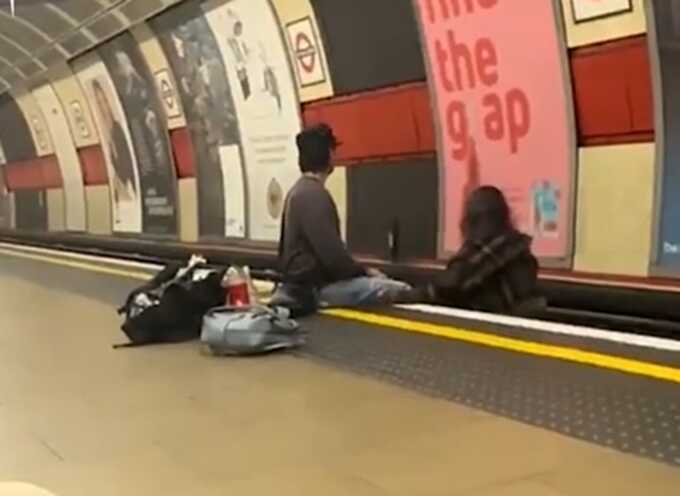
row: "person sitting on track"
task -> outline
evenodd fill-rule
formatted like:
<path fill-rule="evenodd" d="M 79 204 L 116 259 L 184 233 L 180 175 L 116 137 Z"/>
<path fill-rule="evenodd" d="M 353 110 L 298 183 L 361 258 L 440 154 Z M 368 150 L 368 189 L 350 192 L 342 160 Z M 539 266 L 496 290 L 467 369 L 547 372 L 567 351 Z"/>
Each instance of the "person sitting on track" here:
<path fill-rule="evenodd" d="M 339 144 L 330 127 L 324 123 L 303 130 L 296 137 L 302 176 L 286 196 L 279 245 L 279 263 L 284 283 L 271 300 L 277 305 L 292 295 L 307 302 L 307 306 L 313 305 L 349 307 L 393 302 L 412 289 L 408 284 L 390 279 L 378 270 L 364 267 L 356 262 L 347 251 L 340 234 L 340 226 L 337 208 L 325 185 L 334 168 L 332 162 L 334 151 Z"/>
<path fill-rule="evenodd" d="M 517 230 L 512 223 L 510 208 L 502 192 L 494 186 L 483 186 L 472 191 L 465 205 L 461 225 L 463 244 L 461 248 L 449 262 L 446 269 L 435 276 L 431 284 L 427 286 L 427 299 L 458 307 L 496 313 L 533 313 L 539 311 L 546 303 L 537 294 L 538 263 L 531 251 L 531 238 Z"/>

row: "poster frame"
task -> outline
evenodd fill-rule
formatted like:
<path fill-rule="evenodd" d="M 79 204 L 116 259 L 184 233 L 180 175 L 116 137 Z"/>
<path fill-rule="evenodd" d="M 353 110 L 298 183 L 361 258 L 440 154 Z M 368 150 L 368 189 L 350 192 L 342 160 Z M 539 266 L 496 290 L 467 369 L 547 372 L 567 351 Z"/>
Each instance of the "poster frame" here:
<path fill-rule="evenodd" d="M 278 231 L 275 239 L 268 240 L 262 239 L 255 239 L 252 219 L 253 213 L 251 202 L 253 190 L 250 185 L 253 180 L 249 173 L 247 141 L 250 137 L 243 131 L 249 127 L 240 112 L 239 105 L 234 99 L 236 112 L 238 117 L 237 121 L 241 138 L 241 151 L 243 159 L 243 163 L 245 192 L 246 236 L 242 238 L 225 237 L 228 241 L 236 246 L 251 247 L 257 249 L 275 249 L 278 243 L 283 212 L 280 217 Z M 299 86 L 296 72 L 289 48 L 287 32 L 277 9 L 271 0 L 261 0 L 268 8 L 275 26 L 277 38 L 283 53 L 282 64 L 285 64 L 285 72 L 291 83 L 292 95 L 295 99 L 294 114 L 297 126 L 296 134 L 304 128 L 302 109 L 301 87 Z M 206 16 L 212 7 L 219 8 L 228 6 L 237 0 L 212 0 L 212 2 L 200 2 L 200 5 L 213 32 L 212 21 Z M 227 57 L 223 57 L 228 81 L 231 85 Z M 291 138 L 294 147 L 295 134 Z M 284 190 L 284 199 L 288 192 Z M 294 157 L 297 158 L 297 151 Z"/>
<path fill-rule="evenodd" d="M 174 55 L 165 47 L 167 42 L 162 38 L 166 36 L 165 29 L 161 30 L 162 16 L 176 15 L 175 9 L 190 9 L 193 18 L 183 20 L 187 22 L 196 17 L 203 17 L 206 29 L 210 30 L 212 37 L 218 36 L 211 27 L 204 9 L 205 0 L 186 0 L 165 10 L 152 18 L 148 19 L 148 27 L 158 41 L 168 63 L 169 73 L 174 82 L 177 93 L 176 97 L 182 110 L 192 144 L 192 153 L 196 166 L 194 177 L 196 181 L 197 195 L 197 216 L 198 242 L 213 244 L 221 244 L 238 245 L 245 239 L 226 236 L 226 192 L 222 187 L 222 201 L 221 226 L 222 234 L 201 232 L 203 205 L 209 205 L 206 198 L 201 196 L 201 154 L 197 141 L 192 131 L 194 124 L 195 109 L 185 103 L 179 82 L 182 76 L 175 71 Z M 242 158 L 243 173 L 246 183 L 244 192 L 246 200 L 245 206 L 246 219 L 244 236 L 246 240 L 250 236 L 249 225 L 247 221 L 249 204 L 248 200 L 249 190 L 247 184 L 247 171 L 245 167 L 245 160 Z M 237 116 L 237 142 L 242 157 L 244 156 L 244 139 L 242 135 L 236 112 L 236 105 L 231 96 L 234 107 L 234 112 Z M 226 63 L 218 46 L 219 42 L 215 39 L 215 49 L 220 53 L 220 57 L 223 67 Z M 224 71 L 225 80 L 231 92 L 226 65 Z M 178 29 L 178 25 L 174 29 Z"/>
<path fill-rule="evenodd" d="M 116 88 L 104 63 L 95 50 L 88 50 L 69 62 L 69 68 L 73 74 L 74 80 L 78 85 L 83 99 L 80 103 L 86 106 L 91 115 L 93 129 L 97 142 L 96 146 L 100 147 L 102 154 L 105 154 L 104 147 L 97 110 L 91 101 L 89 91 L 86 87 L 85 77 L 82 73 L 86 73 L 92 65 L 101 64 L 104 68 L 109 85 L 114 97 L 119 98 Z M 110 165 L 104 157 L 107 177 L 106 187 L 109 198 L 109 220 L 112 231 L 107 235 L 119 239 L 137 239 L 145 237 L 144 231 L 142 207 L 140 203 L 140 231 L 115 230 L 115 218 Z M 129 134 L 129 127 L 127 123 L 127 116 L 120 105 L 126 121 L 125 126 Z M 136 168 L 136 158 L 133 154 L 134 167 Z M 136 153 L 130 142 L 132 153 Z M 148 239 L 154 239 L 152 235 Z M 88 83 L 92 82 L 91 78 Z"/>
<path fill-rule="evenodd" d="M 569 177 L 571 181 L 570 193 L 567 200 L 566 245 L 566 253 L 559 257 L 538 257 L 541 268 L 556 269 L 572 269 L 575 253 L 575 238 L 578 174 L 578 143 L 572 79 L 570 75 L 570 64 L 565 23 L 561 0 L 550 0 L 553 8 L 553 15 L 558 43 L 559 55 L 563 83 L 565 111 L 567 116 L 569 155 Z M 444 150 L 442 127 L 438 109 L 439 105 L 435 81 L 431 76 L 434 72 L 427 45 L 427 40 L 424 29 L 424 24 L 418 2 L 421 0 L 412 0 L 419 38 L 424 55 L 428 91 L 430 96 L 430 108 L 434 126 L 436 151 L 439 175 L 439 208 L 437 226 L 437 259 L 441 261 L 448 259 L 456 253 L 445 248 L 444 228 L 445 224 L 445 183 L 443 179 L 444 166 L 442 162 L 441 150 Z"/>
<path fill-rule="evenodd" d="M 627 7 L 622 8 L 601 14 L 583 17 L 577 16 L 575 2 L 579 0 L 568 0 L 570 5 L 569 5 L 572 15 L 573 21 L 575 25 L 580 25 L 621 15 L 633 12 L 634 9 L 633 0 L 627 0 Z"/>
<path fill-rule="evenodd" d="M 298 71 L 297 67 L 299 62 L 295 60 L 290 61 L 293 68 L 295 79 L 298 83 L 300 89 L 306 89 L 329 83 L 329 73 L 328 75 L 325 61 L 321 54 L 322 50 L 322 40 L 318 28 L 312 21 L 311 14 L 306 16 L 287 22 L 284 27 L 286 32 L 282 34 L 290 47 L 288 54 L 289 59 L 295 52 L 295 48 L 294 41 L 291 37 L 289 29 L 294 25 L 305 22 L 309 22 L 316 46 L 318 62 L 320 66 L 322 77 L 320 80 L 304 83 Z M 279 25 L 281 25 L 281 19 L 279 19 Z"/>
<path fill-rule="evenodd" d="M 651 231 L 649 235 L 651 236 L 648 272 L 650 276 L 680 278 L 680 269 L 661 265 L 660 249 L 661 243 L 661 213 L 663 209 L 663 185 L 665 166 L 665 148 L 666 136 L 664 123 L 665 119 L 663 89 L 661 70 L 661 63 L 656 24 L 656 12 L 652 1 L 646 1 L 645 6 L 645 14 L 648 21 L 647 43 L 652 82 L 655 138 L 654 180 Z"/>
<path fill-rule="evenodd" d="M 168 117 L 155 79 L 155 75 L 150 66 L 145 54 L 141 49 L 137 40 L 129 31 L 124 31 L 111 38 L 96 48 L 95 52 L 106 69 L 112 88 L 118 99 L 126 121 L 131 146 L 134 153 L 138 171 L 140 189 L 144 188 L 139 154 L 139 138 L 134 132 L 130 124 L 131 120 L 129 105 L 119 90 L 118 83 L 110 68 L 105 52 L 107 48 L 116 43 L 125 44 L 122 38 L 128 38 L 137 52 L 136 55 L 144 66 L 136 68 L 151 77 L 147 81 L 155 108 L 158 113 L 159 127 L 164 138 L 164 147 L 169 161 L 170 191 L 173 200 L 174 220 L 171 232 L 166 233 L 146 232 L 144 194 L 141 198 L 142 218 L 142 230 L 138 236 L 154 240 L 166 241 L 179 239 L 180 222 L 178 181 L 176 163 L 169 130 L 167 125 Z"/>

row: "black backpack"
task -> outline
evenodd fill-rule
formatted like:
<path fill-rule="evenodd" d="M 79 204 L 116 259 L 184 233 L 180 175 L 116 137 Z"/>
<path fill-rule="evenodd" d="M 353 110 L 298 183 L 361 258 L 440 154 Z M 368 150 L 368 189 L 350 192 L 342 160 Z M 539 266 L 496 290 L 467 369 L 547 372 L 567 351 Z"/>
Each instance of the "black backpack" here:
<path fill-rule="evenodd" d="M 184 342 L 199 339 L 203 315 L 210 309 L 224 304 L 225 294 L 221 285 L 226 269 L 212 270 L 202 264 L 194 265 L 181 275 L 177 275 L 182 267 L 178 264 L 169 264 L 147 283 L 131 292 L 123 306 L 118 309 L 118 313 L 125 316 L 125 320 L 121 328 L 131 342 L 114 348 L 155 344 Z M 205 277 L 196 278 L 198 270 L 209 271 Z"/>

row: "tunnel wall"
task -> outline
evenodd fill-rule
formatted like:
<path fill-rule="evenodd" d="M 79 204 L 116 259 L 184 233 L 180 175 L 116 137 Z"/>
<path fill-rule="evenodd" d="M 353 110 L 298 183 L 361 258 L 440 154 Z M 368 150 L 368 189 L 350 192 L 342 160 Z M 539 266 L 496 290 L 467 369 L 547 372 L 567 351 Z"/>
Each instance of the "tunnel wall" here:
<path fill-rule="evenodd" d="M 215 242 L 249 250 L 275 250 L 283 197 L 298 175 L 293 137 L 303 125 L 323 121 L 332 124 L 343 142 L 338 158 L 340 167 L 328 185 L 339 207 L 344 238 L 355 253 L 369 258 L 426 261 L 444 258 L 457 247 L 457 212 L 464 186 L 451 159 L 451 136 L 445 133 L 447 114 L 439 78 L 436 41 L 446 42 L 447 30 L 467 42 L 474 56 L 475 39 L 487 37 L 495 46 L 500 77 L 528 95 L 534 126 L 528 134 L 532 151 L 526 156 L 509 149 L 499 152 L 497 140 L 476 140 L 481 181 L 497 183 L 511 197 L 520 225 L 536 237 L 535 247 L 545 264 L 601 275 L 646 276 L 650 267 L 655 195 L 655 117 L 647 17 L 642 0 L 598 2 L 600 10 L 591 11 L 583 0 L 557 0 L 547 3 L 483 11 L 495 2 L 459 2 L 460 12 L 441 12 L 439 38 L 429 35 L 428 10 L 442 4 L 425 0 L 230 0 L 187 0 L 63 66 L 52 69 L 40 87 L 56 94 L 72 141 L 57 153 L 44 145 L 43 133 L 59 147 L 67 135 L 53 132 L 25 96 L 5 95 L 0 101 L 0 120 L 14 124 L 0 127 L 5 165 L 0 165 L 6 189 L 0 188 L 0 224 L 21 230 L 78 232 L 194 242 Z M 549 193 L 560 198 L 558 228 L 539 229 L 532 213 L 542 170 L 556 170 Z M 532 17 L 541 29 L 528 22 L 513 53 L 504 41 L 503 22 L 515 15 L 519 20 Z M 536 43 L 547 45 L 540 70 L 519 65 L 522 57 Z M 480 106 L 468 118 L 489 125 L 492 137 L 504 123 Z M 98 79 L 114 116 L 112 123 L 91 83 Z M 121 52 L 134 62 L 136 74 L 120 69 Z M 600 228 L 623 207 L 627 212 L 609 229 Z M 83 185 L 73 184 L 74 174 L 61 172 L 77 164 Z M 458 94 L 466 101 L 489 96 L 483 92 Z M 82 187 L 84 215 L 76 221 L 78 198 Z M 622 242 L 632 231 L 638 233 L 636 242 Z M 390 249 L 397 229 L 400 249 Z M 514 87 L 496 91 L 504 99 Z M 494 68 L 487 59 L 487 80 Z M 547 126 L 555 126 L 549 134 L 539 134 Z M 465 12 L 466 4 L 478 10 Z"/>

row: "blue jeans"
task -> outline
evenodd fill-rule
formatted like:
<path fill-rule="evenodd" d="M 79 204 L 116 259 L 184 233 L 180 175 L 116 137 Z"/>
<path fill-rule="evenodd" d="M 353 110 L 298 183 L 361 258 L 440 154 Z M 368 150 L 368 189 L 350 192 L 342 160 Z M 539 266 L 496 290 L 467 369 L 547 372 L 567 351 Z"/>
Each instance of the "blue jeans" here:
<path fill-rule="evenodd" d="M 371 277 L 360 277 L 352 279 L 341 281 L 327 285 L 320 290 L 319 294 L 320 306 L 331 307 L 351 307 L 380 304 L 388 302 L 405 290 L 411 289 L 409 285 L 403 282 L 385 278 Z"/>

